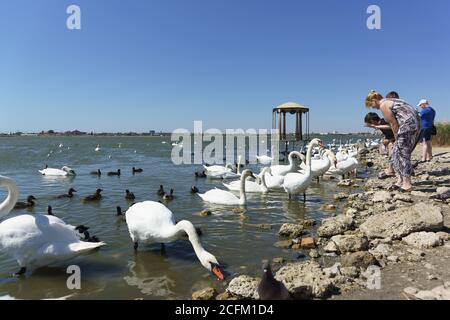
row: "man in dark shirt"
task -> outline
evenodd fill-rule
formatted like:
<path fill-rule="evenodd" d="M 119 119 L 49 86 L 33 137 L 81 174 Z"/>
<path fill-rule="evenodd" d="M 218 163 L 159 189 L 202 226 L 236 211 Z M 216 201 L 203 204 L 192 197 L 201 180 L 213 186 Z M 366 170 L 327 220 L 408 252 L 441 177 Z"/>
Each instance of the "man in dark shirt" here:
<path fill-rule="evenodd" d="M 379 117 L 377 113 L 371 112 L 365 116 L 364 122 L 366 127 L 368 127 L 380 130 L 384 136 L 383 143 L 384 147 L 387 148 L 389 157 L 390 158 L 392 151 L 393 145 L 395 141 L 395 137 L 393 132 L 389 124 L 383 119 Z M 395 176 L 395 173 L 389 161 L 389 167 L 377 176 L 381 179 L 386 179 L 384 178 Z"/>

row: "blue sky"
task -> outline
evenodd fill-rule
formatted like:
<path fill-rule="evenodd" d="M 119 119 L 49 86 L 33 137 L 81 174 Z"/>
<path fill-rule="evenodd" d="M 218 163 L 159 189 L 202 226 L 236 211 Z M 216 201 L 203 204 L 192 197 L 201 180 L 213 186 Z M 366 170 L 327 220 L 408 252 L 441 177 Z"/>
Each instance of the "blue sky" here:
<path fill-rule="evenodd" d="M 293 1 L 281 0 L 107 0 L 1 0 L 0 8 L 0 132 L 17 131 L 64 130 L 125 131 L 172 130 L 176 128 L 192 129 L 194 120 L 203 120 L 205 128 L 268 128 L 271 124 L 271 108 L 286 101 L 297 101 L 311 108 L 310 120 L 312 131 L 360 131 L 365 110 L 363 102 L 368 90 L 375 89 L 383 93 L 394 90 L 413 105 L 422 97 L 430 100 L 441 120 L 450 120 L 450 0 L 415 1 L 343 0 Z M 366 29 L 367 7 L 371 4 L 380 5 L 382 12 L 382 30 Z M 72 3 L 81 7 L 81 30 L 66 29 L 67 8 Z"/>

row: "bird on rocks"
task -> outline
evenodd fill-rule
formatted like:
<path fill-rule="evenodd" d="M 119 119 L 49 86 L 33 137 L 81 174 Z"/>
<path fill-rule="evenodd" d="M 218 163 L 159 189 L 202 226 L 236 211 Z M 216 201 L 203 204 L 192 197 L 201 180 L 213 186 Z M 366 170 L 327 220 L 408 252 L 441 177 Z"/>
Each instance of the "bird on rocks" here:
<path fill-rule="evenodd" d="M 262 278 L 258 286 L 257 290 L 260 300 L 286 300 L 291 298 L 289 292 L 283 283 L 275 279 L 272 272 L 269 262 L 266 262 L 263 267 L 263 273 Z"/>

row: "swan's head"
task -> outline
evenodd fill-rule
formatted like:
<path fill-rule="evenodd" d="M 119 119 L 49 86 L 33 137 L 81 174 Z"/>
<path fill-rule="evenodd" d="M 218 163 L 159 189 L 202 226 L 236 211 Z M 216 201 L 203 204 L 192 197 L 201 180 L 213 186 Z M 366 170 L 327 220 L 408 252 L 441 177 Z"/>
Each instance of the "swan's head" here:
<path fill-rule="evenodd" d="M 252 171 L 248 169 L 247 169 L 242 172 L 242 176 L 240 176 L 244 179 L 249 178 L 247 177 L 251 177 L 255 179 L 256 179 L 256 178 Z"/>
<path fill-rule="evenodd" d="M 205 268 L 211 272 L 220 280 L 224 280 L 224 276 L 221 270 L 218 262 L 215 256 L 205 250 L 203 250 L 199 256 L 199 259 L 201 263 Z"/>
<path fill-rule="evenodd" d="M 317 138 L 315 138 L 311 140 L 310 145 L 313 146 L 324 146 L 324 145 L 321 139 Z"/>
<path fill-rule="evenodd" d="M 225 168 L 231 170 L 233 169 L 233 165 L 231 163 L 227 163 L 229 164 L 226 164 Z"/>
<path fill-rule="evenodd" d="M 290 152 L 288 157 L 290 162 L 299 163 L 301 162 L 301 158 L 302 154 L 300 152 L 296 151 L 291 151 L 293 152 Z"/>

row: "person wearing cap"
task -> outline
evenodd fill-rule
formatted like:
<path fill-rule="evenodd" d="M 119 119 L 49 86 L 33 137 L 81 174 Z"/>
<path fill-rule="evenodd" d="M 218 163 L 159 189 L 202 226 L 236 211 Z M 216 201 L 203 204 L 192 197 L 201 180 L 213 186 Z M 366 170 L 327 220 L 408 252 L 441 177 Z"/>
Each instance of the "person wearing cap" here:
<path fill-rule="evenodd" d="M 421 127 L 421 120 L 416 110 L 404 100 L 392 98 L 388 99 L 384 99 L 382 95 L 375 91 L 371 91 L 367 96 L 365 100 L 366 107 L 376 109 L 382 111 L 384 117 L 391 127 L 394 134 L 395 141 L 390 161 L 397 177 L 397 182 L 388 189 L 393 190 L 398 190 L 404 192 L 408 192 L 412 191 L 411 176 L 413 173 L 413 167 L 411 161 L 411 155 L 416 146 L 419 139 Z"/>
<path fill-rule="evenodd" d="M 422 143 L 422 160 L 423 162 L 432 160 L 432 141 L 431 143 L 435 116 L 436 114 L 435 110 L 431 107 L 426 99 L 421 99 L 417 106 L 421 108 L 420 113 L 422 130 L 421 128 L 421 135 L 420 140 Z"/>

